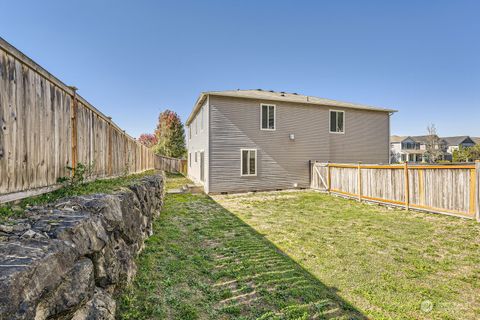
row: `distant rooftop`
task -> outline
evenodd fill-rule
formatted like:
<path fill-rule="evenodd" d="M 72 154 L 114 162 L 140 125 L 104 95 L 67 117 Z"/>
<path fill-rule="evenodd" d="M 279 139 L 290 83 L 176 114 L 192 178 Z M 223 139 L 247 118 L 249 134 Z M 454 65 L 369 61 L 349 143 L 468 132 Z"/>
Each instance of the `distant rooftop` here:
<path fill-rule="evenodd" d="M 210 95 L 232 97 L 264 100 L 290 102 L 327 106 L 376 111 L 391 112 L 397 112 L 397 110 L 360 104 L 340 101 L 317 97 L 304 95 L 296 93 L 289 93 L 281 91 L 279 92 L 271 90 L 256 89 L 244 90 L 236 89 L 238 90 L 214 91 L 202 92 L 196 103 L 194 108 L 186 123 L 188 125 L 197 112 L 206 96 Z"/>
<path fill-rule="evenodd" d="M 454 137 L 439 137 L 439 139 L 444 140 L 447 145 L 450 146 L 457 146 L 467 139 L 472 139 L 476 144 L 480 143 L 480 139 L 467 136 L 456 136 Z M 390 138 L 390 142 L 393 143 L 399 143 L 403 141 L 408 138 L 409 138 L 416 142 L 421 143 L 426 143 L 428 140 L 429 135 L 419 136 L 404 136 L 392 135 Z"/>

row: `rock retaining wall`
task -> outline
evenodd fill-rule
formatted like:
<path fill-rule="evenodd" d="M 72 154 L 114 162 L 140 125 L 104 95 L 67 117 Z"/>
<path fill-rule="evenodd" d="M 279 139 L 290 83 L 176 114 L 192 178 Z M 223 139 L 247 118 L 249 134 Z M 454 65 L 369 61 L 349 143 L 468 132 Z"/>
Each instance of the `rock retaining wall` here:
<path fill-rule="evenodd" d="M 112 195 L 100 194 L 67 198 L 46 206 L 29 209 L 26 218 L 17 220 L 14 225 L 0 225 L 0 319 L 114 319 L 116 306 L 112 295 L 120 287 L 131 281 L 136 272 L 135 257 L 142 249 L 144 240 L 152 233 L 152 221 L 159 213 L 163 203 L 164 187 L 163 178 L 160 174 L 143 178 L 130 186 Z"/>

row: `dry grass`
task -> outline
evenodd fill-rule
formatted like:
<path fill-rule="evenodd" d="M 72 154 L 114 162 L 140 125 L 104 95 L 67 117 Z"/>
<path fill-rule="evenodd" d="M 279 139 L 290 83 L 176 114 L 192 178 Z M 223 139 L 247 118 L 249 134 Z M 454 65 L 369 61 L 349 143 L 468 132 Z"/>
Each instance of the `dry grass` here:
<path fill-rule="evenodd" d="M 167 194 L 164 209 L 154 226 L 154 235 L 147 240 L 145 251 L 138 258 L 139 271 L 133 284 L 127 288 L 119 298 L 119 307 L 118 318 L 123 319 L 271 319 L 365 319 L 365 317 L 335 293 L 335 290 L 325 285 L 306 271 L 297 263 L 284 254 L 251 227 L 207 196 L 200 194 Z M 170 176 L 170 180 L 177 179 L 182 181 L 170 181 L 167 186 L 174 186 L 184 182 L 180 176 Z"/>
<path fill-rule="evenodd" d="M 252 194 L 215 196 L 215 200 L 264 236 L 327 286 L 336 288 L 341 296 L 370 318 L 377 319 L 480 319 L 480 225 L 472 221 L 451 217 L 389 209 L 377 206 L 373 206 L 314 192 L 269 192 Z M 433 310 L 425 312 L 420 307 L 423 301 L 433 302 Z"/>

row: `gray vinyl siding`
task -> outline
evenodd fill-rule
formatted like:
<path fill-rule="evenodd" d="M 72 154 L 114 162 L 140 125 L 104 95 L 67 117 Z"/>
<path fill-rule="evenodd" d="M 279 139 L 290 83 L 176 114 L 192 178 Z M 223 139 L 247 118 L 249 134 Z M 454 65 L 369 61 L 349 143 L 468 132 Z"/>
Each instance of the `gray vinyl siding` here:
<path fill-rule="evenodd" d="M 187 128 L 187 141 L 188 157 L 192 157 L 191 166 L 190 163 L 190 159 L 188 158 L 187 169 L 189 178 L 193 181 L 198 184 L 204 185 L 205 192 L 209 192 L 208 188 L 209 176 L 209 152 L 208 148 L 209 126 L 209 116 L 208 99 L 202 107 L 193 120 Z M 205 163 L 204 182 L 200 181 L 200 151 L 204 151 Z M 198 132 L 195 134 L 195 122 L 198 121 Z M 203 131 L 201 124 L 201 113 L 203 109 Z M 192 127 L 191 139 L 189 136 L 189 127 Z M 197 161 L 195 161 L 195 152 L 197 152 Z"/>
<path fill-rule="evenodd" d="M 296 104 L 285 102 L 257 100 L 214 96 L 209 96 L 210 125 L 209 146 L 209 193 L 280 189 L 292 188 L 296 182 L 302 188 L 309 188 L 309 160 L 338 162 L 389 163 L 389 112 L 368 111 Z M 257 149 L 257 177 L 241 177 L 240 172 L 240 149 Z M 276 131 L 260 131 L 260 103 L 270 103 L 276 105 Z M 345 134 L 333 134 L 329 132 L 329 109 L 345 110 Z M 292 132 L 296 136 L 293 141 L 288 138 Z"/>

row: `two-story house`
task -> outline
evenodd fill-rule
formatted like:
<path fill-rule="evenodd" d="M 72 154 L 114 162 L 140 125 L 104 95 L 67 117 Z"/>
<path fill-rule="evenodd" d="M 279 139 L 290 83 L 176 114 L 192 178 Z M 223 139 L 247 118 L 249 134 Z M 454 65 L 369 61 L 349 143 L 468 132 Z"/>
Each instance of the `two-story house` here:
<path fill-rule="evenodd" d="M 397 136 L 395 135 L 390 137 L 391 153 L 391 163 L 406 162 L 428 162 L 427 147 L 429 136 Z M 449 137 L 442 137 L 442 138 L 435 136 L 435 140 L 439 143 L 434 147 L 440 151 L 440 160 L 452 160 L 453 152 L 461 147 L 470 147 L 475 145 L 475 141 L 471 138 L 467 136 Z"/>
<path fill-rule="evenodd" d="M 236 192 L 298 188 L 308 188 L 310 182 L 309 161 L 314 160 L 347 163 L 389 163 L 389 144 L 390 116 L 395 110 L 379 108 L 291 93 L 256 90 L 231 90 L 233 91 L 205 92 L 200 95 L 187 121 L 188 169 L 189 178 L 203 185 L 206 193 Z"/>

